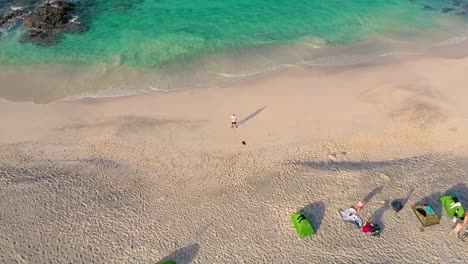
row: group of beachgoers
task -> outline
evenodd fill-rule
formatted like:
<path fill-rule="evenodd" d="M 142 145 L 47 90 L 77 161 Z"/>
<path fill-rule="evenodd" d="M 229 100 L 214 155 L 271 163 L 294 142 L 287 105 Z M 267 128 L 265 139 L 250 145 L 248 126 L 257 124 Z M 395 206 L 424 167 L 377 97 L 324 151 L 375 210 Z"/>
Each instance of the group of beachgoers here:
<path fill-rule="evenodd" d="M 440 204 L 454 224 L 453 229 L 449 232 L 454 234 L 463 241 L 468 237 L 468 231 L 465 227 L 468 222 L 468 215 L 466 215 L 464 208 L 456 195 L 449 194 L 439 197 Z M 373 236 L 380 236 L 382 229 L 376 222 L 380 219 L 374 219 L 375 213 L 364 221 L 360 215 L 362 213 L 366 213 L 364 209 L 365 207 L 366 201 L 362 201 L 347 209 L 340 209 L 339 212 L 343 221 L 353 224 L 364 233 Z M 291 220 L 298 234 L 301 238 L 315 234 L 315 230 L 310 220 L 314 213 L 308 214 L 304 209 L 290 216 Z M 422 225 L 421 231 L 425 231 L 425 227 L 441 223 L 440 222 L 439 217 L 435 212 L 432 204 L 424 204 L 420 205 L 416 205 L 410 206 Z M 399 200 L 396 200 L 391 203 L 391 208 L 398 213 L 398 212 L 404 208 L 405 204 L 406 203 Z"/>

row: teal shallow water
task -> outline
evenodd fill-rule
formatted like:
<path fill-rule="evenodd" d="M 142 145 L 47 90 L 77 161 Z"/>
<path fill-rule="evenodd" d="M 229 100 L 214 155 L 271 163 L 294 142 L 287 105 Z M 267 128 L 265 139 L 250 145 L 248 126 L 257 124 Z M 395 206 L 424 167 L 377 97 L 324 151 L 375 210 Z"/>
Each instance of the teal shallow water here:
<path fill-rule="evenodd" d="M 96 0 L 88 2 L 86 16 L 90 22 L 88 31 L 80 34 L 65 36 L 57 45 L 50 47 L 40 47 L 20 42 L 21 27 L 0 38 L 0 66 L 12 66 L 16 67 L 47 64 L 92 67 L 105 65 L 106 68 L 138 69 L 143 71 L 172 69 L 181 65 L 186 68 L 197 65 L 207 71 L 216 69 L 225 72 L 242 72 L 242 65 L 248 64 L 245 58 L 254 57 L 255 66 L 247 67 L 249 71 L 284 63 L 292 63 L 312 59 L 317 49 L 355 43 L 390 35 L 411 36 L 440 26 L 440 21 L 456 16 L 439 12 L 442 8 L 449 6 L 452 1 L 434 0 L 422 0 L 413 2 L 406 0 L 220 0 L 135 0 L 131 1 L 115 0 Z M 220 54 L 228 54 L 220 64 L 206 63 L 206 58 L 218 56 Z M 298 51 L 277 52 L 276 48 L 280 47 L 284 51 L 287 46 L 296 47 Z M 436 9 L 431 11 L 424 10 L 426 4 Z M 202 66 L 196 62 L 205 60 Z M 238 62 L 234 61 L 239 58 L 243 58 Z"/>

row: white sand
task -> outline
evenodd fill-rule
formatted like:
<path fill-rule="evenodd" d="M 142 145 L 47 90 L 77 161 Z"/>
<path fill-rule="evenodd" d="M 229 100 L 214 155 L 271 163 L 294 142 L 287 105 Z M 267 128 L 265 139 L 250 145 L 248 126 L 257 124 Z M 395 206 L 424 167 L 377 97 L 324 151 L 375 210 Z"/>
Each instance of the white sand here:
<path fill-rule="evenodd" d="M 429 196 L 437 210 L 438 196 L 448 190 L 455 191 L 468 208 L 468 103 L 468 59 L 423 59 L 415 61 L 376 66 L 294 72 L 229 88 L 198 89 L 133 97 L 40 105 L 0 102 L 0 263 L 154 263 L 169 256 L 181 263 L 250 263 L 468 263 L 467 244 L 449 234 L 452 224 L 444 212 L 440 224 L 420 231 L 420 224 L 409 206 Z M 383 186 L 383 190 L 370 199 L 363 216 L 377 212 L 376 220 L 384 229 L 381 238 L 366 236 L 352 226 L 341 221 L 337 210 L 359 202 L 375 188 Z M 318 231 L 316 235 L 302 240 L 298 238 L 289 219 L 290 214 L 307 205 L 312 209 L 313 222 Z M 383 202 L 406 197 L 411 188 L 415 188 L 406 206 L 400 213 L 382 208 Z M 241 120 L 258 111 L 237 129 L 230 129 L 229 116 L 235 112 Z"/>

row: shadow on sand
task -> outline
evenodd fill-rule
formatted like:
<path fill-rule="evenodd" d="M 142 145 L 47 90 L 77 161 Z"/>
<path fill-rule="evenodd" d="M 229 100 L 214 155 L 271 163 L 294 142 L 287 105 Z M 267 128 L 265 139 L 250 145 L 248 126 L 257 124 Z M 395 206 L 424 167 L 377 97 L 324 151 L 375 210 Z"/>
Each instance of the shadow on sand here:
<path fill-rule="evenodd" d="M 435 213 L 438 217 L 440 220 L 442 213 L 442 207 L 440 202 L 439 199 L 441 196 L 442 195 L 441 192 L 437 192 L 427 196 L 415 203 L 417 205 L 422 205 L 426 204 L 430 205 L 433 209 Z"/>
<path fill-rule="evenodd" d="M 373 169 L 386 168 L 384 167 L 412 164 L 420 162 L 425 162 L 423 161 L 429 157 L 425 156 L 415 156 L 413 157 L 400 159 L 396 160 L 382 161 L 371 162 L 367 161 L 353 162 L 342 162 L 326 161 L 316 162 L 312 161 L 298 162 L 294 162 L 293 164 L 301 166 L 309 167 L 314 169 L 323 170 L 338 170 L 359 171 Z"/>
<path fill-rule="evenodd" d="M 313 227 L 316 232 L 318 231 L 323 221 L 325 213 L 325 205 L 322 201 L 318 201 L 307 205 L 301 210 L 306 214 L 308 218 L 311 222 Z"/>
<path fill-rule="evenodd" d="M 160 260 L 158 263 L 163 263 L 169 261 L 174 261 L 178 264 L 187 264 L 192 263 L 192 262 L 196 256 L 199 250 L 199 246 L 198 243 L 194 243 L 177 250 L 176 251 Z"/>
<path fill-rule="evenodd" d="M 467 184 L 464 184 L 460 183 L 453 186 L 444 193 L 444 195 L 456 195 L 462 205 L 466 208 L 468 207 L 468 188 Z"/>
<path fill-rule="evenodd" d="M 364 204 L 368 203 L 374 196 L 381 192 L 382 192 L 383 188 L 383 186 L 379 186 L 379 187 L 374 188 L 370 193 L 365 196 L 363 200 Z"/>
<path fill-rule="evenodd" d="M 267 106 L 263 106 L 263 107 L 258 109 L 254 112 L 252 113 L 248 116 L 241 120 L 238 124 L 238 126 L 240 126 L 248 121 L 257 115 L 264 110 Z"/>
<path fill-rule="evenodd" d="M 398 212 L 404 208 L 407 204 L 411 196 L 414 191 L 414 188 L 411 188 L 409 192 L 406 197 L 402 198 L 398 198 L 392 201 L 392 207 Z M 399 207 L 400 206 L 402 207 Z M 399 210 L 396 210 L 397 209 Z"/>
<path fill-rule="evenodd" d="M 379 225 L 382 231 L 384 230 L 385 226 L 382 220 L 384 213 L 389 209 L 390 209 L 389 201 L 387 200 L 385 200 L 384 204 L 372 214 L 371 218 L 371 222 Z"/>
<path fill-rule="evenodd" d="M 468 186 L 465 184 L 460 183 L 453 186 L 443 193 L 439 192 L 434 193 L 422 199 L 415 204 L 419 205 L 426 204 L 430 204 L 433 208 L 437 216 L 441 219 L 442 217 L 442 206 L 440 200 L 439 200 L 441 196 L 446 195 L 453 195 L 457 196 L 459 200 L 464 207 L 468 207 Z"/>

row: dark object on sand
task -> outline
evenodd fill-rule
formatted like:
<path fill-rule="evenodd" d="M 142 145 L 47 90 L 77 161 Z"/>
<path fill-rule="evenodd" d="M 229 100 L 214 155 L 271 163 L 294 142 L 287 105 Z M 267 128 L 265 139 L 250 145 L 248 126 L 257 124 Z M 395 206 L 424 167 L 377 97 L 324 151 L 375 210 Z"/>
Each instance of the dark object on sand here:
<path fill-rule="evenodd" d="M 392 209 L 396 212 L 398 213 L 403 207 L 403 206 L 402 202 L 401 202 L 397 200 L 396 200 L 392 202 L 391 205 Z"/>
<path fill-rule="evenodd" d="M 243 143 L 241 144 L 246 145 L 246 142 L 244 141 L 241 142 Z"/>

